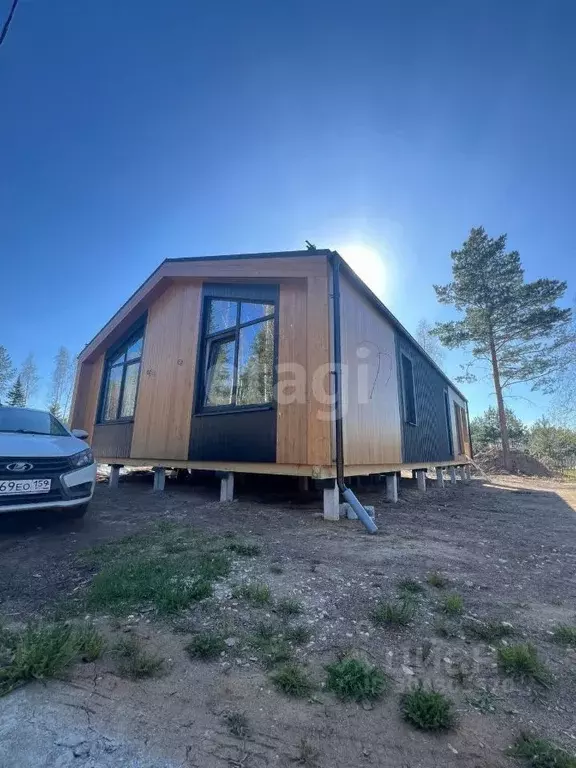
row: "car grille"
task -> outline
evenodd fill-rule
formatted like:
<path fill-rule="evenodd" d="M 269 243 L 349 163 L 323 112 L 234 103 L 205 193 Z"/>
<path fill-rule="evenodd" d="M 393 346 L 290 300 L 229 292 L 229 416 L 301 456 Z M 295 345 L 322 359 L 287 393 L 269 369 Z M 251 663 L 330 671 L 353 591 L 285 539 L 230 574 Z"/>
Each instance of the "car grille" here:
<path fill-rule="evenodd" d="M 21 505 L 41 503 L 49 503 L 63 500 L 65 498 L 60 481 L 60 475 L 72 468 L 67 457 L 0 457 L 0 480 L 35 479 L 52 479 L 50 492 L 35 494 L 13 494 L 0 496 L 0 508 L 13 505 Z M 33 469 L 26 472 L 14 472 L 7 470 L 7 465 L 17 462 L 25 462 L 33 465 Z"/>
<path fill-rule="evenodd" d="M 41 477 L 38 473 L 42 472 L 46 476 L 59 475 L 71 469 L 70 460 L 66 457 L 35 457 L 31 458 L 25 457 L 0 457 L 0 479 L 15 479 L 18 477 Z M 33 469 L 22 473 L 12 472 L 7 469 L 8 464 L 23 462 L 33 464 Z"/>

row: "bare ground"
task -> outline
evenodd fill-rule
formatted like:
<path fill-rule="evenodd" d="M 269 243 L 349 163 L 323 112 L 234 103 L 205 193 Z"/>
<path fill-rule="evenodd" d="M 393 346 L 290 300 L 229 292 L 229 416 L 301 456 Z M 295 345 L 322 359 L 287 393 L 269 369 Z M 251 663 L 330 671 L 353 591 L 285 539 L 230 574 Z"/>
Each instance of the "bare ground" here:
<path fill-rule="evenodd" d="M 247 487 L 240 491 L 240 502 L 217 504 L 215 489 L 168 484 L 165 494 L 152 494 L 150 479 L 134 477 L 116 491 L 100 486 L 88 517 L 81 523 L 65 523 L 42 517 L 21 521 L 0 519 L 0 615 L 6 622 L 22 623 L 80 592 L 92 575 L 76 558 L 80 550 L 139 531 L 148 523 L 161 519 L 192 525 L 213 533 L 236 532 L 260 544 L 263 553 L 255 558 L 239 560 L 216 594 L 172 623 L 151 621 L 144 612 L 116 623 L 98 619 L 106 632 L 135 634 L 166 659 L 165 675 L 139 682 L 121 679 L 110 656 L 74 668 L 66 680 L 30 685 L 0 700 L 0 764 L 1 768 L 132 766 L 143 768 L 182 766 L 251 768 L 298 765 L 409 768 L 512 766 L 504 751 L 522 729 L 529 728 L 570 748 L 576 744 L 574 651 L 551 643 L 551 629 L 559 623 L 576 624 L 576 486 L 544 480 L 496 479 L 419 493 L 406 482 L 398 505 L 383 503 L 381 486 L 360 489 L 360 499 L 375 506 L 380 534 L 370 538 L 357 522 L 325 523 L 321 518 L 319 497 L 291 492 L 258 496 Z M 309 700 L 292 700 L 274 691 L 266 671 L 244 642 L 243 633 L 258 620 L 276 619 L 271 607 L 254 608 L 230 597 L 230 584 L 243 580 L 267 582 L 275 599 L 290 597 L 303 602 L 304 614 L 291 621 L 311 628 L 312 641 L 296 652 L 320 687 Z M 504 680 L 496 668 L 495 648 L 472 639 L 463 628 L 473 618 L 508 620 L 523 639 L 534 643 L 554 678 L 549 688 Z M 436 625 L 444 591 L 426 585 L 415 622 L 406 628 L 375 627 L 368 617 L 376 601 L 395 597 L 400 578 L 424 580 L 431 571 L 441 571 L 464 600 L 465 615 L 450 622 L 452 637 L 439 636 Z M 393 681 L 392 692 L 370 707 L 340 702 L 322 688 L 325 665 L 347 648 L 387 671 Z M 452 696 L 459 711 L 456 729 L 437 736 L 415 731 L 401 719 L 398 696 L 420 678 Z M 183 650 L 193 631 L 225 625 L 232 645 L 216 662 L 192 662 Z M 232 736 L 223 718 L 230 711 L 245 713 L 250 728 L 245 738 Z"/>

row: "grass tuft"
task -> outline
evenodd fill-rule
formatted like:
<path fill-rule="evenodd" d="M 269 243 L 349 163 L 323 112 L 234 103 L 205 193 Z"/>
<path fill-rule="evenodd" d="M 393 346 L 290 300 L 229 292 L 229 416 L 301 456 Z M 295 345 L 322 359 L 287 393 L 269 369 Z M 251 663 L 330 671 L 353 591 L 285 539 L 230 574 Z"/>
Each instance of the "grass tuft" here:
<path fill-rule="evenodd" d="M 416 595 L 420 594 L 424 592 L 424 588 L 422 584 L 418 581 L 411 579 L 403 579 L 398 582 L 398 587 L 401 592 L 410 595 Z"/>
<path fill-rule="evenodd" d="M 276 688 L 280 691 L 291 697 L 302 698 L 308 696 L 314 688 L 313 684 L 305 670 L 299 664 L 291 663 L 283 666 L 276 672 L 271 675 L 271 679 Z"/>
<path fill-rule="evenodd" d="M 416 606 L 414 601 L 405 599 L 392 602 L 379 602 L 371 612 L 371 619 L 376 626 L 388 625 L 403 626 L 407 626 L 414 619 L 416 612 Z"/>
<path fill-rule="evenodd" d="M 497 652 L 498 665 L 502 673 L 508 676 L 521 681 L 526 682 L 531 680 L 542 685 L 547 685 L 550 681 L 550 674 L 548 670 L 538 657 L 536 648 L 530 643 L 506 646 L 499 648 Z"/>
<path fill-rule="evenodd" d="M 453 616 L 463 614 L 464 606 L 463 598 L 457 593 L 453 593 L 446 596 L 442 602 L 441 606 L 441 610 L 448 615 Z"/>
<path fill-rule="evenodd" d="M 447 730 L 453 727 L 455 723 L 455 712 L 453 702 L 445 695 L 433 689 L 426 690 L 422 683 L 401 697 L 402 717 L 412 725 L 421 730 L 434 731 Z"/>
<path fill-rule="evenodd" d="M 195 635 L 185 649 L 191 658 L 195 659 L 210 660 L 219 657 L 222 652 L 226 650 L 225 638 L 221 635 L 216 633 L 207 632 Z"/>
<path fill-rule="evenodd" d="M 443 589 L 447 586 L 449 582 L 447 578 L 438 571 L 434 571 L 429 573 L 426 580 L 429 585 L 439 589 Z"/>
<path fill-rule="evenodd" d="M 311 630 L 307 627 L 303 625 L 298 625 L 296 626 L 287 628 L 283 633 L 286 640 L 295 645 L 303 645 L 309 642 L 312 636 Z"/>
<path fill-rule="evenodd" d="M 227 545 L 226 549 L 231 552 L 243 557 L 254 557 L 261 554 L 262 550 L 260 546 L 253 543 L 242 541 L 233 541 Z"/>
<path fill-rule="evenodd" d="M 289 598 L 278 601 L 276 606 L 276 610 L 280 615 L 285 616 L 293 616 L 302 614 L 304 609 L 302 603 L 294 599 Z"/>
<path fill-rule="evenodd" d="M 340 698 L 345 700 L 366 701 L 375 700 L 381 698 L 388 688 L 388 679 L 385 673 L 373 666 L 363 661 L 352 658 L 344 658 L 327 666 L 326 670 L 328 675 L 326 687 L 333 692 Z"/>
<path fill-rule="evenodd" d="M 134 679 L 140 679 L 155 676 L 161 672 L 164 664 L 164 659 L 156 655 L 148 653 L 143 647 L 140 640 L 136 637 L 130 636 L 121 641 L 114 649 L 114 653 L 120 660 L 118 668 L 119 674 L 123 677 Z"/>
<path fill-rule="evenodd" d="M 566 751 L 558 747 L 548 740 L 539 738 L 529 733 L 522 733 L 513 746 L 509 751 L 510 755 L 525 761 L 526 765 L 535 768 L 576 768 L 576 756 L 572 755 Z"/>
<path fill-rule="evenodd" d="M 238 738 L 245 739 L 250 735 L 250 730 L 248 720 L 244 713 L 236 712 L 227 712 L 223 717 L 224 721 L 232 735 Z"/>
<path fill-rule="evenodd" d="M 249 639 L 249 643 L 260 655 L 262 661 L 266 667 L 270 668 L 283 663 L 289 662 L 292 657 L 292 649 L 284 635 L 273 625 L 264 622 L 259 624 L 254 633 Z"/>
<path fill-rule="evenodd" d="M 18 687 L 33 680 L 54 678 L 61 674 L 74 661 L 82 659 L 92 661 L 99 657 L 104 647 L 104 638 L 90 625 L 81 625 L 58 623 L 46 625 L 31 625 L 21 632 L 12 632 L 3 631 L 1 640 L 4 662 L 0 669 L 0 696 L 8 693 Z"/>
<path fill-rule="evenodd" d="M 261 583 L 244 583 L 235 586 L 232 591 L 232 596 L 237 599 L 243 599 L 255 605 L 265 605 L 271 603 L 271 592 L 268 585 Z"/>
<path fill-rule="evenodd" d="M 565 646 L 576 647 L 576 626 L 568 625 L 559 625 L 554 628 L 552 638 L 555 643 Z"/>
<path fill-rule="evenodd" d="M 515 631 L 513 627 L 500 621 L 491 620 L 485 621 L 470 621 L 466 623 L 465 628 L 466 633 L 472 636 L 489 644 L 494 644 L 504 637 L 508 637 L 514 635 Z"/>

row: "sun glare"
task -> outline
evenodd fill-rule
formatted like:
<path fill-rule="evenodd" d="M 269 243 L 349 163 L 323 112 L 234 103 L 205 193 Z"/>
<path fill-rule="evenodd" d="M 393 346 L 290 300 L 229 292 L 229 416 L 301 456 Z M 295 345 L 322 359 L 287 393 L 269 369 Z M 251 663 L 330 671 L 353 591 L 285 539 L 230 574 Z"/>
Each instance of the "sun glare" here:
<path fill-rule="evenodd" d="M 337 250 L 351 267 L 379 298 L 383 299 L 389 286 L 389 281 L 384 256 L 372 247 L 362 243 L 350 243 L 350 244 L 339 246 Z"/>

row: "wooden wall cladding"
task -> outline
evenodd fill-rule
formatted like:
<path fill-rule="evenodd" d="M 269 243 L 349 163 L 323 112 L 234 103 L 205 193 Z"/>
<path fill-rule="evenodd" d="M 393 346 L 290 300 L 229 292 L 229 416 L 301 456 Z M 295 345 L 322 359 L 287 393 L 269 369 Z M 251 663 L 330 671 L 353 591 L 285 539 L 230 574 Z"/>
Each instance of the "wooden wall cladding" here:
<path fill-rule="evenodd" d="M 131 452 L 131 458 L 188 459 L 188 454 L 196 360 L 201 292 L 201 281 L 174 282 L 151 306 L 148 314 Z"/>
<path fill-rule="evenodd" d="M 132 440 L 133 426 L 133 422 L 118 422 L 120 423 L 95 425 L 91 446 L 94 453 L 97 458 L 129 458 Z"/>
<path fill-rule="evenodd" d="M 277 436 L 276 463 L 286 463 L 307 464 L 307 423 L 308 411 L 307 394 L 309 387 L 306 374 L 308 358 L 307 353 L 307 286 L 305 278 L 300 280 L 284 281 L 280 284 L 279 319 Z"/>
<path fill-rule="evenodd" d="M 401 431 L 397 368 L 394 331 L 391 325 L 345 277 L 341 282 L 341 311 L 342 361 L 345 367 L 344 436 L 344 455 L 346 464 L 396 464 L 402 462 Z"/>
<path fill-rule="evenodd" d="M 104 355 L 100 355 L 94 362 L 86 363 L 78 363 L 71 415 L 71 428 L 84 429 L 89 433 L 88 442 L 92 442 L 99 398 L 104 360 Z"/>
<path fill-rule="evenodd" d="M 328 262 L 324 260 L 321 274 L 307 277 L 307 377 L 309 385 L 308 396 L 308 408 L 307 463 L 311 465 L 324 465 L 332 463 L 331 441 L 333 424 L 331 398 L 333 387 L 332 377 L 330 373 L 330 321 L 328 279 Z"/>

